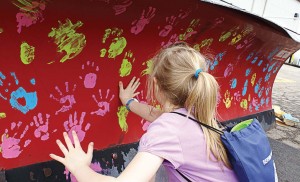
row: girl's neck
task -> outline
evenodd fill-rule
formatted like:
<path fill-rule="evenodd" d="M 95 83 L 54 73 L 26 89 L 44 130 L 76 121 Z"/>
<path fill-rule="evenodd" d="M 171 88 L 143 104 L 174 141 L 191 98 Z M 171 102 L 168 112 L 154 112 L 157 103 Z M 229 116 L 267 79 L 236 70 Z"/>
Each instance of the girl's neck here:
<path fill-rule="evenodd" d="M 167 101 L 163 104 L 163 108 L 162 108 L 164 112 L 171 112 L 181 107 L 174 105 Z"/>

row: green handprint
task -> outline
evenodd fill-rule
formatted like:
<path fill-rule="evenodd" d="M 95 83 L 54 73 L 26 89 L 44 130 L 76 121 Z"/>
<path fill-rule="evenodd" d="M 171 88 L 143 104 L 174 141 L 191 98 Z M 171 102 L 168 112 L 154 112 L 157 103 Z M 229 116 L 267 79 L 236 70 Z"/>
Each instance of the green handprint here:
<path fill-rule="evenodd" d="M 120 106 L 119 108 L 118 106 L 118 111 L 117 113 L 119 125 L 121 129 L 123 132 L 127 132 L 128 130 L 128 126 L 126 120 L 127 116 L 129 112 L 125 106 Z"/>
<path fill-rule="evenodd" d="M 35 52 L 35 47 L 29 45 L 28 43 L 24 42 L 23 42 L 20 47 L 21 51 L 20 49 L 20 55 L 21 61 L 25 64 L 29 64 L 34 60 L 35 54 L 34 56 Z"/>
<path fill-rule="evenodd" d="M 111 29 L 109 28 L 105 30 L 105 33 L 102 39 L 102 43 L 105 44 L 107 39 L 111 36 L 110 35 L 116 37 L 111 39 L 111 43 L 108 50 L 105 48 L 101 49 L 100 52 L 100 57 L 105 57 L 108 51 L 108 58 L 115 58 L 122 53 L 127 44 L 127 42 L 126 38 L 122 37 L 121 36 L 123 32 L 123 29 L 115 28 Z"/>
<path fill-rule="evenodd" d="M 131 73 L 132 69 L 132 64 L 130 63 L 135 61 L 135 58 L 131 58 L 133 57 L 133 53 L 131 51 L 127 51 L 129 52 L 126 52 L 124 57 L 120 68 L 119 71 L 121 77 L 127 76 Z M 131 61 L 129 60 L 132 59 Z"/>
<path fill-rule="evenodd" d="M 75 24 L 74 24 L 68 19 L 67 18 L 66 23 L 63 24 L 59 21 L 58 20 L 59 26 L 58 28 L 52 28 L 52 31 L 47 35 L 50 37 L 54 38 L 56 43 L 58 47 L 58 52 L 62 52 L 65 51 L 66 55 L 59 61 L 62 62 L 62 63 L 77 56 L 83 49 L 85 47 L 86 43 L 85 35 L 81 33 L 76 33 L 76 29 L 82 26 L 84 24 L 80 21 L 79 21 Z"/>

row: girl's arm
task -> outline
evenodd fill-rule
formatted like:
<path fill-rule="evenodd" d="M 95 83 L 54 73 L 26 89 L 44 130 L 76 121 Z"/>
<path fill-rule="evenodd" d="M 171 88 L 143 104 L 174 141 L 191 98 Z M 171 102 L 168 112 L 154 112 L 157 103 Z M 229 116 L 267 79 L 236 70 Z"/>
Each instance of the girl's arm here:
<path fill-rule="evenodd" d="M 163 112 L 160 110 L 154 107 L 147 104 L 141 103 L 134 101 L 130 103 L 130 110 L 134 113 L 138 115 L 144 119 L 150 122 L 151 122 L 158 118 Z M 126 104 L 131 98 L 133 98 L 139 94 L 139 92 L 136 92 L 136 91 L 140 84 L 139 79 L 140 78 L 136 79 L 134 76 L 133 78 L 125 89 L 124 90 L 123 84 L 120 80 L 119 85 L 119 97 L 123 105 L 127 105 Z"/>
<path fill-rule="evenodd" d="M 163 158 L 157 156 L 146 152 L 138 152 L 137 154 L 130 163 L 121 174 L 118 178 L 116 178 L 99 174 L 92 170 L 89 166 L 91 162 L 92 158 L 93 148 L 93 143 L 90 143 L 86 154 L 82 149 L 78 138 L 76 132 L 73 131 L 72 133 L 74 141 L 74 147 L 71 141 L 66 132 L 64 132 L 64 137 L 66 146 L 59 140 L 56 141 L 60 149 L 63 153 L 65 157 L 64 158 L 50 153 L 50 157 L 60 162 L 65 165 L 68 170 L 74 175 L 79 182 L 99 182 L 103 181 L 108 182 L 147 182 L 151 180 L 159 168 L 163 161 Z"/>

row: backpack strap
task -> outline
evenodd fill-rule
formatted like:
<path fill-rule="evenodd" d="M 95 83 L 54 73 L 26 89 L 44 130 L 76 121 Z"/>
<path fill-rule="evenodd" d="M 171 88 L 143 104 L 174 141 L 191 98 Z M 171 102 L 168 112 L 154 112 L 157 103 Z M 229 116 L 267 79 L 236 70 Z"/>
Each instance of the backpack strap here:
<path fill-rule="evenodd" d="M 198 120 L 195 119 L 191 117 L 187 117 L 187 115 L 177 112 L 170 112 L 173 113 L 180 115 L 184 117 L 186 117 L 194 121 L 198 124 L 203 126 L 221 135 L 225 133 L 224 132 L 213 127 L 198 121 Z"/>

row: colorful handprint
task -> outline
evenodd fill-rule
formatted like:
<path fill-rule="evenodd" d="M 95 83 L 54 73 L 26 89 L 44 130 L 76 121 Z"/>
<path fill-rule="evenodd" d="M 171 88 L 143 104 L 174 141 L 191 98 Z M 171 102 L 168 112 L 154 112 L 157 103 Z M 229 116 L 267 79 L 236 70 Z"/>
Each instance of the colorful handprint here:
<path fill-rule="evenodd" d="M 44 118 L 43 120 L 42 113 L 38 113 L 38 115 L 33 117 L 33 119 L 34 121 L 30 123 L 31 125 L 36 127 L 35 132 L 34 130 L 34 135 L 36 138 L 40 138 L 43 142 L 44 141 L 49 139 L 49 130 L 48 132 L 49 126 L 49 120 L 50 116 L 49 114 L 45 114 L 46 117 L 44 121 Z"/>
<path fill-rule="evenodd" d="M 22 151 L 23 146 L 25 148 L 30 144 L 31 140 L 27 139 L 24 143 L 22 147 L 20 143 L 22 139 L 23 139 L 29 128 L 29 127 L 27 124 L 19 136 L 17 136 L 18 134 L 18 130 L 20 130 L 22 125 L 22 123 L 21 121 L 17 122 L 19 123 L 13 122 L 12 121 L 10 131 L 7 129 L 5 129 L 5 132 L 1 137 L 0 152 L 2 153 L 2 157 L 5 158 L 9 159 L 12 158 L 16 158 L 20 155 L 23 150 Z M 13 134 L 10 135 L 11 131 Z"/>
<path fill-rule="evenodd" d="M 85 74 L 84 79 L 83 76 L 79 76 L 79 78 L 84 80 L 84 87 L 87 88 L 94 88 L 96 84 L 97 79 L 97 75 L 98 74 L 94 73 L 99 71 L 99 66 L 96 66 L 95 69 L 95 71 L 91 72 Z M 87 61 L 86 65 L 86 67 L 84 63 L 82 66 L 82 70 L 86 70 L 88 68 L 94 69 L 94 62 Z"/>
<path fill-rule="evenodd" d="M 223 104 L 224 102 L 225 106 L 227 109 L 231 107 L 231 102 L 233 99 L 232 95 L 231 97 L 230 94 L 229 90 L 226 90 L 225 94 L 224 95 Z"/>
<path fill-rule="evenodd" d="M 115 95 L 113 93 L 111 97 L 110 95 L 110 89 L 107 89 L 105 99 L 102 95 L 102 92 L 100 88 L 99 90 L 99 97 L 100 101 L 97 100 L 95 95 L 92 95 L 93 98 L 95 102 L 96 102 L 99 109 L 90 113 L 93 115 L 94 114 L 101 116 L 103 116 L 110 111 L 110 102 L 114 99 Z"/>
<path fill-rule="evenodd" d="M 127 132 L 128 130 L 128 125 L 126 119 L 129 112 L 125 106 L 120 106 L 119 108 L 118 106 L 118 111 L 117 113 L 119 125 L 121 129 L 123 132 Z"/>
<path fill-rule="evenodd" d="M 23 63 L 24 64 L 29 64 L 34 60 L 35 54 L 35 49 L 34 47 L 29 45 L 28 43 L 24 42 L 23 42 L 20 47 L 20 56 L 21 60 Z"/>
<path fill-rule="evenodd" d="M 76 89 L 76 84 L 74 84 L 73 88 L 70 93 L 69 90 L 69 83 L 67 82 L 65 82 L 65 94 L 60 90 L 58 86 L 55 86 L 55 90 L 57 91 L 59 95 L 59 99 L 57 98 L 52 94 L 50 94 L 50 98 L 51 98 L 56 101 L 60 103 L 63 106 L 58 110 L 56 111 L 55 115 L 56 115 L 60 112 L 65 112 L 70 110 L 76 102 L 74 95 L 75 94 L 73 94 Z"/>
<path fill-rule="evenodd" d="M 127 44 L 127 42 L 126 38 L 121 36 L 123 32 L 123 29 L 116 28 L 112 28 L 112 29 L 109 28 L 105 30 L 105 33 L 102 39 L 102 43 L 105 44 L 108 38 L 110 38 L 110 43 L 111 41 L 108 51 L 107 48 L 102 48 L 100 51 L 100 57 L 105 57 L 107 52 L 108 52 L 108 58 L 115 58 L 122 53 Z"/>
<path fill-rule="evenodd" d="M 86 114 L 85 112 L 82 112 L 80 118 L 78 122 L 77 116 L 77 112 L 75 110 L 74 114 L 75 115 L 69 114 L 69 119 L 64 122 L 64 127 L 69 136 L 72 141 L 72 143 L 74 143 L 72 135 L 72 131 L 75 131 L 77 133 L 79 141 L 83 141 L 85 137 L 86 131 L 88 131 L 91 125 L 90 123 L 87 123 L 83 129 L 84 118 Z"/>
<path fill-rule="evenodd" d="M 56 43 L 57 45 L 57 51 L 61 53 L 62 51 L 66 52 L 66 55 L 59 61 L 62 63 L 75 57 L 82 51 L 86 44 L 86 40 L 85 35 L 81 33 L 77 33 L 76 30 L 84 24 L 80 21 L 79 21 L 75 24 L 73 24 L 68 18 L 64 24 L 59 21 L 58 20 L 59 26 L 58 28 L 52 28 L 52 30 L 48 35 L 49 37 L 54 38 L 55 45 Z"/>
<path fill-rule="evenodd" d="M 140 33 L 144 29 L 147 24 L 149 24 L 151 19 L 154 18 L 156 10 L 156 8 L 150 7 L 148 8 L 148 12 L 146 13 L 145 9 L 144 9 L 140 18 L 133 21 L 132 24 L 133 26 L 131 28 L 131 33 L 135 34 L 136 35 Z"/>
<path fill-rule="evenodd" d="M 44 20 L 42 13 L 45 9 L 46 5 L 44 0 L 15 0 L 11 2 L 15 5 L 15 6 L 19 8 L 19 12 L 16 15 L 16 19 L 18 23 L 17 28 L 18 28 L 16 32 L 21 33 L 22 27 L 28 27 L 32 25 L 37 23 L 38 21 L 41 22 Z"/>
<path fill-rule="evenodd" d="M 129 52 L 126 52 L 124 57 L 122 61 L 121 68 L 120 66 L 119 73 L 121 77 L 123 77 L 127 76 L 131 73 L 132 69 L 132 64 L 135 60 L 134 56 L 133 58 L 133 53 L 131 51 L 127 51 Z"/>
<path fill-rule="evenodd" d="M 28 92 L 22 87 L 20 87 L 16 90 L 11 92 L 9 101 L 12 107 L 13 108 L 18 110 L 24 114 L 25 114 L 31 110 L 33 110 L 37 105 L 38 100 L 37 93 L 38 92 Z M 6 81 L 7 77 L 1 72 L 0 73 L 0 86 L 3 87 L 7 87 L 5 88 L 4 88 L 4 92 L 7 93 L 9 92 L 9 88 L 11 85 L 11 84 L 7 79 Z M 15 72 L 11 72 L 10 74 L 13 79 L 14 79 L 14 83 L 15 85 L 19 85 L 19 80 L 18 80 Z M 0 98 L 5 99 L 3 100 L 8 100 L 8 96 L 5 96 L 5 94 L 0 92 Z M 31 79 L 30 82 L 33 85 L 35 85 L 35 79 Z M 19 102 L 22 99 L 26 100 L 25 101 L 25 105 L 24 105 Z M 5 82 L 9 82 L 7 83 L 5 85 Z"/>

